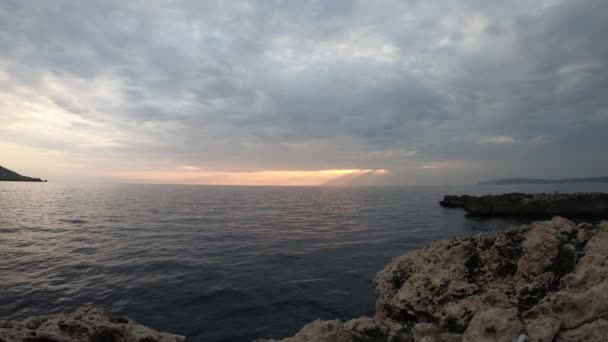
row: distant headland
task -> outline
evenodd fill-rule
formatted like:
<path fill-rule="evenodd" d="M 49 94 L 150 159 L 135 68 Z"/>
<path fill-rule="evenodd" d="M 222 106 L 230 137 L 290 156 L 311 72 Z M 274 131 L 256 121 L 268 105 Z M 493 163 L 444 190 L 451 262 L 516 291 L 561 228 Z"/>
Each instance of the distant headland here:
<path fill-rule="evenodd" d="M 11 181 L 32 182 L 46 182 L 46 180 L 43 180 L 39 178 L 35 178 L 31 177 L 23 176 L 13 171 L 8 169 L 1 166 L 0 167 L 0 181 Z"/>
<path fill-rule="evenodd" d="M 581 183 L 608 183 L 608 177 L 585 177 L 583 178 L 575 178 L 553 179 L 546 179 L 524 178 L 520 178 L 498 179 L 494 180 L 482 181 L 478 182 L 478 185 L 500 185 L 523 184 L 558 184 Z"/>

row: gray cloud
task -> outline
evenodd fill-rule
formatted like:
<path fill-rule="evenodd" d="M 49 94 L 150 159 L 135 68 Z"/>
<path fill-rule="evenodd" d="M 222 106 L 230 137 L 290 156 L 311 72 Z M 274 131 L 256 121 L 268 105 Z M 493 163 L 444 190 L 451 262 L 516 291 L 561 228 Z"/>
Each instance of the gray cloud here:
<path fill-rule="evenodd" d="M 166 159 L 177 165 L 194 165 L 213 170 L 363 169 L 384 168 L 422 179 L 429 173 L 449 175 L 455 165 L 472 164 L 471 177 L 504 176 L 578 176 L 608 174 L 608 161 L 603 150 L 608 144 L 608 46 L 604 36 L 608 29 L 608 9 L 602 0 L 562 1 L 512 1 L 499 4 L 476 0 L 412 1 L 223 1 L 14 1 L 0 3 L 0 93 L 27 101 L 47 101 L 77 118 L 69 122 L 73 130 L 86 129 L 108 137 L 109 142 L 93 148 L 71 143 L 71 136 L 33 136 L 0 130 L 0 136 L 17 144 L 67 151 L 75 156 L 97 154 L 105 157 L 150 160 Z M 2 107 L 0 122 L 30 122 L 35 118 Z M 509 165 L 501 175 L 495 166 Z M 566 165 L 586 165 L 576 169 Z"/>

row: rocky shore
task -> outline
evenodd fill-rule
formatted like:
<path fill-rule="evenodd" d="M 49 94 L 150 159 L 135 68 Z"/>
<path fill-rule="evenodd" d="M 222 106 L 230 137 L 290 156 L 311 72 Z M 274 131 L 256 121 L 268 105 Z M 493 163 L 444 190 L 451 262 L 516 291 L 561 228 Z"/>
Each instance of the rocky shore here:
<path fill-rule="evenodd" d="M 471 196 L 467 195 L 459 196 L 446 195 L 439 205 L 446 207 L 460 207 L 465 209 L 470 216 L 480 216 L 548 217 L 556 216 L 573 217 L 595 217 L 604 218 L 608 217 L 608 193 L 602 193 L 545 194 L 508 193 L 500 195 Z"/>
<path fill-rule="evenodd" d="M 376 298 L 375 317 L 361 317 L 345 322 L 338 320 L 314 321 L 306 325 L 295 336 L 279 340 L 285 342 L 470 342 L 475 341 L 522 342 L 549 342 L 608 341 L 608 220 L 596 225 L 584 223 L 576 224 L 559 216 L 547 221 L 541 221 L 496 234 L 471 236 L 435 242 L 420 250 L 411 252 L 393 259 L 375 278 Z M 185 337 L 156 331 L 136 323 L 129 318 L 107 316 L 102 310 L 87 307 L 70 314 L 34 317 L 21 321 L 0 321 L 0 342 L 71 342 L 82 341 L 105 342 L 184 342 Z M 268 342 L 276 340 L 258 340 Z"/>
<path fill-rule="evenodd" d="M 294 336 L 280 340 L 284 342 L 349 342 L 376 341 L 411 342 L 502 341 L 506 342 L 541 341 L 573 342 L 578 341 L 608 341 L 608 221 L 596 225 L 575 223 L 560 217 L 556 217 L 549 221 L 536 222 L 517 229 L 491 235 L 481 235 L 436 242 L 423 249 L 395 258 L 375 277 L 376 295 L 376 317 L 362 317 L 346 322 L 338 320 L 323 321 L 319 320 L 310 323 Z"/>
<path fill-rule="evenodd" d="M 127 317 L 109 317 L 99 308 L 83 307 L 70 314 L 63 314 L 33 317 L 20 321 L 0 321 L 0 342 L 82 342 L 86 341 L 97 342 L 178 342 L 185 341 L 185 337 L 156 331 L 137 323 Z"/>

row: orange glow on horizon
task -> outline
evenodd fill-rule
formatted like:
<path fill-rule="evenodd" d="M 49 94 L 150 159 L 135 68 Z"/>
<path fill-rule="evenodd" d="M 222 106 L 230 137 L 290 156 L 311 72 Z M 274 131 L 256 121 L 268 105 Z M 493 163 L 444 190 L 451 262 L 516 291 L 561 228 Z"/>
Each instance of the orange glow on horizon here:
<path fill-rule="evenodd" d="M 377 174 L 383 174 L 387 172 L 386 170 L 363 170 L 359 169 L 327 170 L 303 171 L 304 170 L 281 171 L 228 172 L 205 171 L 201 171 L 194 167 L 189 166 L 178 168 L 184 171 L 136 171 L 112 172 L 107 176 L 120 182 L 153 183 L 190 184 L 209 185 L 267 185 L 300 186 L 310 186 L 321 185 L 336 178 L 351 174 L 365 172 L 373 172 Z"/>

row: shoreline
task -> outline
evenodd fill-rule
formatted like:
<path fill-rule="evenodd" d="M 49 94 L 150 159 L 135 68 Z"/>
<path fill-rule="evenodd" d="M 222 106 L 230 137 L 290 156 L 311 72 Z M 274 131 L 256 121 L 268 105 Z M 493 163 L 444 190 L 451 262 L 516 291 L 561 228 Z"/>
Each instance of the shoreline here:
<path fill-rule="evenodd" d="M 521 193 L 507 193 L 499 195 L 472 196 L 468 195 L 446 195 L 439 205 L 448 208 L 463 208 L 469 216 L 482 217 L 509 217 L 532 218 L 550 218 L 556 216 L 560 216 L 572 218 L 608 218 L 608 193 L 594 192 L 579 192 L 570 194 L 552 193 L 531 194 Z"/>
<path fill-rule="evenodd" d="M 375 341 L 414 342 L 443 341 L 447 342 L 466 341 L 554 341 L 563 342 L 593 339 L 599 340 L 608 335 L 608 320 L 603 319 L 608 309 L 608 268 L 604 263 L 608 258 L 608 220 L 596 225 L 584 223 L 576 224 L 559 216 L 549 221 L 539 221 L 503 232 L 459 237 L 434 242 L 421 249 L 395 257 L 375 277 L 376 309 L 374 317 L 361 317 L 345 322 L 338 320 L 314 321 L 306 325 L 295 335 L 278 341 L 287 342 L 312 342 L 337 341 L 346 342 Z M 0 321 L 0 340 L 5 342 L 22 341 L 38 342 L 83 341 L 112 341 L 179 342 L 187 340 L 184 336 L 155 331 L 128 318 L 108 316 L 100 309 L 84 307 L 73 313 L 31 317 L 21 321 Z M 258 342 L 277 342 L 263 339 Z"/>
<path fill-rule="evenodd" d="M 470 236 L 434 242 L 422 249 L 395 258 L 375 277 L 376 295 L 376 312 L 374 317 L 362 317 L 345 322 L 339 320 L 325 321 L 317 320 L 305 326 L 296 335 L 277 341 L 294 342 L 424 341 L 464 342 L 475 341 L 548 341 L 571 342 L 585 340 L 599 341 L 608 335 L 608 320 L 603 319 L 608 308 L 608 267 L 604 264 L 608 257 L 608 220 L 596 226 L 586 223 L 576 224 L 559 216 L 549 221 L 535 222 L 520 228 L 489 235 Z M 257 342 L 278 342 L 271 339 Z"/>
<path fill-rule="evenodd" d="M 9 342 L 81 342 L 86 341 L 99 342 L 182 342 L 187 340 L 184 336 L 157 331 L 140 324 L 129 318 L 121 316 L 109 316 L 103 309 L 94 307 L 85 306 L 77 309 L 73 312 L 69 313 L 30 317 L 20 321 L 0 320 L 0 341 Z"/>

